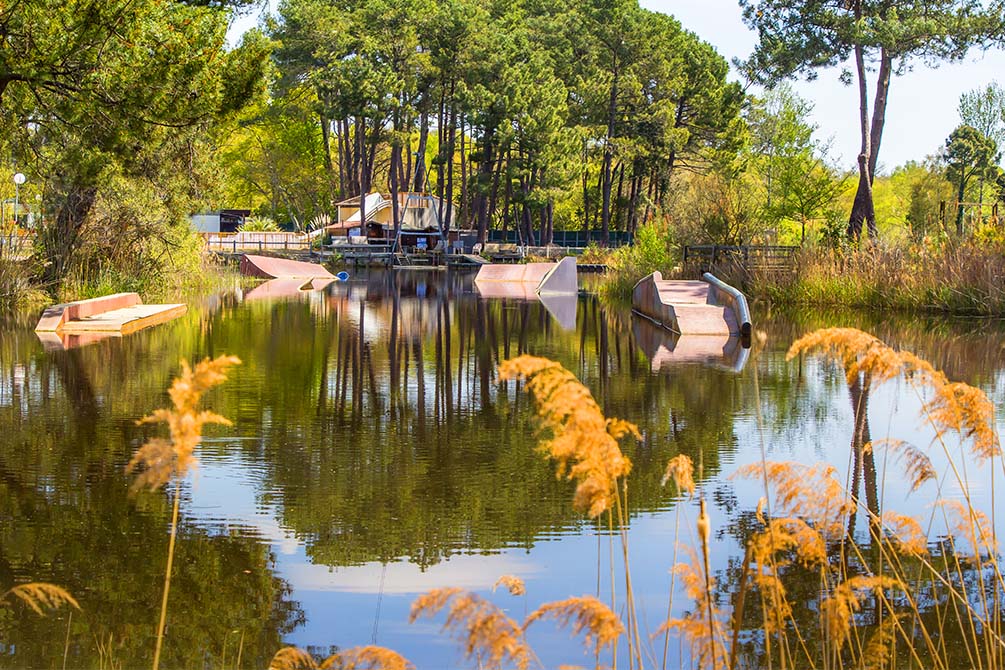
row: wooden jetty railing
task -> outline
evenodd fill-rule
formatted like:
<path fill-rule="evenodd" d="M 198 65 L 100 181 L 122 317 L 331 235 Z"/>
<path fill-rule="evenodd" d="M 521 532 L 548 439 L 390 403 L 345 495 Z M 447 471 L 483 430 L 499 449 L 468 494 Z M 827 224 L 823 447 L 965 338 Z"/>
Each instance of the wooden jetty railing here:
<path fill-rule="evenodd" d="M 207 250 L 234 253 L 252 251 L 306 251 L 311 249 L 311 241 L 305 236 L 292 233 L 284 233 L 265 232 L 261 233 L 223 234 L 203 234 Z"/>
<path fill-rule="evenodd" d="M 689 245 L 684 247 L 683 258 L 685 264 L 696 263 L 702 272 L 714 270 L 726 266 L 740 267 L 747 271 L 788 272 L 794 271 L 797 253 L 800 247 L 796 246 L 770 245 Z"/>
<path fill-rule="evenodd" d="M 0 258 L 15 258 L 26 257 L 31 251 L 34 239 L 32 235 L 28 235 L 19 233 L 9 233 L 0 236 Z"/>

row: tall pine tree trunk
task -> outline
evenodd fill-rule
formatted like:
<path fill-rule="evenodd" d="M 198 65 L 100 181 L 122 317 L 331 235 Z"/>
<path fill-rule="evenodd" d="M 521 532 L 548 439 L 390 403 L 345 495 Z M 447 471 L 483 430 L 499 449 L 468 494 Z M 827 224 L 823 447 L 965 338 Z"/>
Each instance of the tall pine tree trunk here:
<path fill-rule="evenodd" d="M 860 239 L 863 228 L 863 224 L 867 225 L 869 233 L 875 234 L 875 216 L 872 189 L 872 181 L 869 168 L 871 164 L 871 135 L 868 117 L 868 96 L 863 46 L 855 45 L 855 56 L 860 102 L 860 125 L 861 143 L 858 161 L 860 178 L 847 229 L 847 235 L 853 239 Z M 860 16 L 861 10 L 858 5 L 855 12 Z"/>
<path fill-rule="evenodd" d="M 612 142 L 615 131 L 619 77 L 619 71 L 616 57 L 613 69 L 613 77 L 610 90 L 607 120 L 607 134 L 605 139 L 602 169 L 602 197 L 601 230 L 602 241 L 605 245 L 608 243 L 611 218 L 611 205 L 613 146 Z"/>
<path fill-rule="evenodd" d="M 427 111 L 422 111 L 420 118 L 419 141 L 416 153 L 414 179 L 412 190 L 420 194 L 426 187 L 425 180 L 425 157 L 429 131 L 429 121 Z"/>

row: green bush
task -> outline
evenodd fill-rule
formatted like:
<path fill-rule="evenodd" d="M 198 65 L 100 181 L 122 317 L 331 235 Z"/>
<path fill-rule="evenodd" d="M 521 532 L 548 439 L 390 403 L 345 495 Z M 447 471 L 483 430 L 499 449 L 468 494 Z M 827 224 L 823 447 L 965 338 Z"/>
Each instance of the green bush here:
<path fill-rule="evenodd" d="M 256 216 L 252 217 L 248 217 L 243 225 L 238 228 L 239 232 L 279 232 L 280 228 L 276 222 L 271 218 L 266 216 Z"/>
<path fill-rule="evenodd" d="M 658 270 L 665 274 L 675 272 L 680 259 L 679 249 L 666 230 L 654 224 L 649 224 L 638 229 L 635 235 L 633 244 L 616 249 L 607 259 L 607 270 L 599 286 L 599 292 L 607 298 L 624 300 L 630 298 L 632 290 L 637 282 L 648 274 Z"/>

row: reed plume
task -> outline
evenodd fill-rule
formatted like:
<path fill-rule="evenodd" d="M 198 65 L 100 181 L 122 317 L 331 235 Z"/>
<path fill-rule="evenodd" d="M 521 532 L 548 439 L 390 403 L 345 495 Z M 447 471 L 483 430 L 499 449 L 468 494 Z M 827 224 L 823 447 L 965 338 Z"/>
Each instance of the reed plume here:
<path fill-rule="evenodd" d="M 929 456 L 916 446 L 902 440 L 889 439 L 875 440 L 866 445 L 866 449 L 874 449 L 878 447 L 885 447 L 890 453 L 895 455 L 903 465 L 904 471 L 912 491 L 916 491 L 927 481 L 935 480 L 937 475 L 935 468 Z"/>
<path fill-rule="evenodd" d="M 206 410 L 200 410 L 199 405 L 205 392 L 226 380 L 226 368 L 241 363 L 237 357 L 223 355 L 213 359 L 204 359 L 192 369 L 185 360 L 181 362 L 182 374 L 174 380 L 168 391 L 174 407 L 159 409 L 136 423 L 168 423 L 170 440 L 155 437 L 139 448 L 125 468 L 127 473 L 138 472 L 132 487 L 134 491 L 140 488 L 158 489 L 169 481 L 174 480 L 172 517 L 167 561 L 159 622 L 152 668 L 158 670 L 164 631 L 177 531 L 181 480 L 196 463 L 193 453 L 201 438 L 203 426 L 210 423 L 231 425 L 226 418 Z"/>
<path fill-rule="evenodd" d="M 458 588 L 442 588 L 432 590 L 416 599 L 412 604 L 409 620 L 413 622 L 422 616 L 433 617 L 446 607 L 448 611 L 443 629 L 452 632 L 464 646 L 466 658 L 475 658 L 480 668 L 499 669 L 507 662 L 515 664 L 520 670 L 526 670 L 531 658 L 531 651 L 525 640 L 522 628 L 492 603 L 474 594 Z"/>
<path fill-rule="evenodd" d="M 850 636 L 853 615 L 861 608 L 862 602 L 860 594 L 864 591 L 880 594 L 884 589 L 905 588 L 899 580 L 886 576 L 866 576 L 860 575 L 848 578 L 833 589 L 832 594 L 821 601 L 821 612 L 824 627 L 830 642 L 838 651 L 842 648 Z"/>
<path fill-rule="evenodd" d="M 876 385 L 899 376 L 907 377 L 920 387 L 927 387 L 933 391 L 933 398 L 923 404 L 922 413 L 939 434 L 951 430 L 971 442 L 972 452 L 980 458 L 987 459 L 1001 455 L 1001 443 L 994 425 L 994 406 L 983 391 L 962 382 L 951 382 L 928 362 L 909 352 L 896 351 L 868 333 L 853 328 L 827 328 L 815 331 L 794 342 L 787 354 L 788 359 L 806 353 L 818 353 L 843 365 L 849 386 L 862 374 L 869 384 Z"/>
<path fill-rule="evenodd" d="M 889 510 L 883 513 L 881 517 L 881 524 L 896 549 L 902 554 L 915 557 L 920 557 L 928 554 L 928 539 L 919 522 L 912 517 Z"/>
<path fill-rule="evenodd" d="M 283 647 L 273 656 L 267 670 L 317 670 L 318 665 L 314 658 L 307 652 L 297 647 Z"/>
<path fill-rule="evenodd" d="M 40 582 L 35 582 L 16 585 L 0 596 L 0 602 L 10 599 L 15 599 L 21 601 L 39 615 L 44 616 L 46 609 L 55 609 L 65 605 L 81 610 L 79 604 L 68 591 L 56 585 Z"/>
<path fill-rule="evenodd" d="M 693 657 L 698 660 L 698 667 L 728 667 L 726 648 L 724 644 L 726 637 L 722 613 L 716 602 L 711 598 L 715 585 L 714 577 L 705 574 L 701 559 L 689 548 L 690 561 L 678 563 L 673 569 L 675 575 L 683 586 L 684 592 L 694 603 L 694 609 L 680 617 L 667 619 L 653 634 L 655 636 L 669 632 L 675 632 L 690 643 Z"/>
<path fill-rule="evenodd" d="M 174 477 L 183 477 L 197 462 L 192 453 L 201 439 L 203 426 L 207 424 L 231 425 L 229 419 L 205 410 L 199 411 L 199 404 L 205 392 L 226 380 L 226 369 L 241 362 L 234 356 L 221 356 L 212 360 L 208 358 L 198 363 L 193 370 L 185 360 L 181 362 L 182 372 L 169 389 L 173 407 L 155 410 L 152 414 L 139 420 L 138 424 L 155 423 L 168 423 L 171 440 L 153 438 L 136 451 L 126 468 L 127 473 L 138 472 L 133 484 L 134 488 L 158 489 Z"/>
<path fill-rule="evenodd" d="M 628 434 L 640 439 L 637 427 L 625 421 L 605 418 L 589 390 L 570 372 L 556 362 L 543 358 L 525 355 L 503 362 L 499 367 L 500 380 L 527 380 L 526 389 L 534 398 L 543 427 L 551 436 L 542 440 L 539 448 L 557 462 L 557 475 L 577 482 L 573 506 L 593 518 L 612 508 L 618 480 L 628 475 L 632 463 L 621 451 L 617 441 Z"/>
<path fill-rule="evenodd" d="M 505 587 L 511 595 L 518 596 L 525 595 L 526 591 L 524 581 L 518 577 L 511 575 L 502 575 L 495 583 L 493 586 L 493 593 L 499 585 Z"/>
<path fill-rule="evenodd" d="M 900 615 L 888 614 L 882 622 L 870 636 L 863 652 L 863 660 L 864 670 L 881 670 L 891 666 L 894 659 L 895 645 L 897 637 L 896 633 L 899 625 Z"/>
<path fill-rule="evenodd" d="M 585 633 L 584 638 L 587 645 L 593 647 L 593 652 L 598 655 L 604 647 L 613 646 L 618 637 L 625 633 L 625 628 L 616 614 L 600 600 L 591 596 L 581 596 L 543 604 L 528 616 L 524 624 L 524 629 L 536 621 L 547 618 L 555 619 L 563 626 L 571 626 L 574 635 Z"/>
<path fill-rule="evenodd" d="M 838 538 L 844 533 L 844 518 L 855 509 L 855 505 L 836 477 L 836 469 L 832 466 L 824 464 L 809 466 L 800 463 L 767 461 L 763 463 L 754 463 L 742 467 L 732 476 L 766 480 L 774 489 L 776 510 L 790 518 L 802 519 L 811 525 L 827 542 Z"/>
<path fill-rule="evenodd" d="M 269 670 L 411 670 L 415 666 L 398 653 L 384 647 L 369 645 L 349 649 L 332 655 L 319 663 L 307 652 L 296 647 L 285 647 L 279 650 L 270 661 Z"/>
<path fill-rule="evenodd" d="M 998 548 L 995 534 L 989 519 L 983 512 L 954 499 L 939 499 L 935 504 L 947 512 L 947 521 L 951 534 L 964 536 L 973 554 L 959 554 L 961 558 L 965 558 L 977 565 L 983 565 L 985 555 L 991 561 L 998 556 Z"/>
<path fill-rule="evenodd" d="M 669 460 L 666 467 L 665 473 L 661 481 L 661 485 L 665 486 L 669 481 L 673 481 L 678 491 L 682 494 L 693 496 L 696 486 L 693 476 L 694 470 L 692 459 L 684 454 L 679 454 Z"/>

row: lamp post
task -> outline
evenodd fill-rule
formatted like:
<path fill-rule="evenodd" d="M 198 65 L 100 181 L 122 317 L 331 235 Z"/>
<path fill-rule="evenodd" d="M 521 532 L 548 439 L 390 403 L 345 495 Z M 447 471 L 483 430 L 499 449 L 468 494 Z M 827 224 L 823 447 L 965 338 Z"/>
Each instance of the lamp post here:
<path fill-rule="evenodd" d="M 26 179 L 25 174 L 18 172 L 13 175 L 13 179 L 15 186 L 15 200 L 14 217 L 15 227 L 17 224 L 17 219 L 19 211 L 19 186 L 25 183 Z"/>

